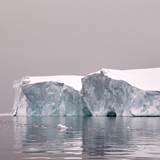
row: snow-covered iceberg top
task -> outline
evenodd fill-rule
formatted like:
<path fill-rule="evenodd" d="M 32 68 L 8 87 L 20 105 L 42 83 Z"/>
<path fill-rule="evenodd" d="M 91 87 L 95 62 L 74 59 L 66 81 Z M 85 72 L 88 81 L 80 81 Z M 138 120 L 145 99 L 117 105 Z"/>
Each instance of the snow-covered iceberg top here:
<path fill-rule="evenodd" d="M 82 80 L 83 76 L 69 75 L 58 75 L 56 76 L 29 76 L 23 77 L 21 81 L 25 83 L 32 84 L 44 82 L 54 82 L 63 83 L 75 89 L 75 90 L 79 90 L 80 91 L 82 87 L 81 82 L 81 78 Z"/>
<path fill-rule="evenodd" d="M 92 74 L 96 73 L 100 73 L 101 71 L 107 76 L 115 80 L 122 80 L 127 82 L 131 85 L 143 90 L 151 90 L 160 91 L 160 68 L 155 68 L 139 69 L 125 70 L 121 70 L 109 69 L 103 68 L 97 72 L 91 73 Z"/>
<path fill-rule="evenodd" d="M 106 69 L 102 69 L 86 76 L 46 76 L 32 77 L 28 76 L 14 82 L 15 95 L 15 99 L 13 109 L 13 115 L 18 116 L 160 116 L 160 68 L 147 69 L 125 70 L 120 70 Z"/>
<path fill-rule="evenodd" d="M 118 80 L 122 80 L 127 82 L 133 86 L 143 90 L 153 90 L 160 91 L 160 68 L 153 68 L 141 69 L 123 70 L 110 69 L 102 68 L 102 69 L 96 72 L 90 73 L 89 75 L 102 72 L 107 76 L 113 79 Z M 43 82 L 47 82 L 51 81 L 56 82 L 63 83 L 79 91 L 81 90 L 82 86 L 81 79 L 85 76 L 71 75 L 57 75 L 55 76 L 27 76 L 22 78 L 21 81 L 23 82 L 27 82 L 30 84 L 38 83 Z"/>

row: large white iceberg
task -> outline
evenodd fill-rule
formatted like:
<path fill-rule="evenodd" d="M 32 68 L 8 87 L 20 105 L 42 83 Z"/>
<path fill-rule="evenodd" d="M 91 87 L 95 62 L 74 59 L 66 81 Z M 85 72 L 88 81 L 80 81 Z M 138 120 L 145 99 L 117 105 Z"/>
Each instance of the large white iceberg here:
<path fill-rule="evenodd" d="M 13 115 L 18 116 L 160 116 L 160 68 L 155 68 L 151 69 L 124 70 L 102 69 L 100 71 L 92 73 L 84 77 L 80 76 L 60 76 L 38 77 L 25 77 L 20 80 L 15 81 L 14 85 L 15 93 L 15 99 L 13 109 Z"/>
<path fill-rule="evenodd" d="M 51 76 L 47 77 L 25 77 L 20 80 L 15 81 L 13 86 L 15 90 L 15 98 L 13 110 L 13 115 L 22 116 L 81 116 L 83 115 L 81 107 L 80 108 L 81 103 L 81 99 L 79 95 L 79 91 L 81 88 L 81 76 Z"/>

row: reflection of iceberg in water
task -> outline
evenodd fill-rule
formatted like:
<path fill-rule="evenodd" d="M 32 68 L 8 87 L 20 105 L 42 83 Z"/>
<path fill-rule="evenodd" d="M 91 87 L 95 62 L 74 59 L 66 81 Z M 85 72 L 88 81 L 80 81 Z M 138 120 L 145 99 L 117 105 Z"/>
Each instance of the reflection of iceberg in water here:
<path fill-rule="evenodd" d="M 23 140 L 25 136 L 26 138 L 27 128 L 26 126 L 27 122 L 27 117 L 17 117 L 13 119 L 14 123 L 14 134 L 15 132 L 14 136 L 15 140 L 14 147 L 18 152 L 21 152 L 23 149 L 22 150 L 23 146 Z"/>
<path fill-rule="evenodd" d="M 49 117 L 26 117 L 26 119 L 23 117 L 17 117 L 15 120 L 15 147 L 23 153 L 24 157 L 28 157 L 34 156 L 35 158 L 40 156 L 51 157 L 55 159 L 62 159 L 66 157 L 72 159 L 86 159 L 94 157 L 100 158 L 117 156 L 120 157 L 127 156 L 146 157 L 155 155 L 159 153 L 159 149 L 160 145 L 159 141 L 158 141 L 160 137 L 159 132 L 160 127 L 159 122 L 159 118 L 121 118 L 123 117 L 116 118 L 94 117 L 90 118 L 80 117 L 57 117 L 53 118 Z M 60 131 L 55 127 L 60 123 L 73 128 L 66 131 Z"/>
<path fill-rule="evenodd" d="M 118 119 L 120 120 L 113 118 L 94 118 L 92 119 L 93 120 L 89 119 L 86 121 L 84 121 L 84 125 L 87 125 L 85 128 L 88 128 L 88 129 L 89 130 L 83 130 L 83 137 L 84 151 L 91 156 L 98 156 L 113 155 L 118 153 L 121 154 L 126 154 L 128 148 L 126 148 L 127 145 L 131 138 L 131 137 L 129 134 L 125 133 L 129 131 L 125 129 L 127 128 L 123 128 L 125 122 L 124 122 L 122 118 Z M 88 127 L 87 126 L 91 126 L 93 127 Z"/>
<path fill-rule="evenodd" d="M 67 119 L 63 117 L 52 118 L 50 117 L 26 117 L 26 119 L 23 118 L 25 117 L 17 117 L 15 120 L 15 142 L 16 140 L 15 146 L 21 150 L 21 152 L 27 154 L 25 155 L 36 154 L 45 154 L 48 156 L 54 155 L 57 156 L 64 154 L 69 156 L 70 154 L 77 155 L 81 154 L 82 150 L 81 146 L 82 146 L 81 132 L 79 131 L 80 125 L 79 127 L 81 121 L 76 118 L 72 117 L 72 119 Z M 60 123 L 71 127 L 66 131 L 58 130 L 56 125 Z M 75 121 L 79 123 L 74 123 Z"/>
<path fill-rule="evenodd" d="M 156 141 L 160 138 L 159 131 L 160 126 L 159 123 L 159 119 L 147 118 L 132 118 L 128 117 L 124 118 L 118 117 L 120 118 L 100 118 L 96 117 L 98 118 L 88 118 L 88 119 L 84 121 L 83 125 L 87 127 L 83 127 L 83 153 L 87 155 L 87 156 L 106 157 L 115 157 L 116 155 L 116 159 L 128 156 L 129 157 L 153 157 L 153 154 L 158 154 L 160 145 L 159 141 Z"/>

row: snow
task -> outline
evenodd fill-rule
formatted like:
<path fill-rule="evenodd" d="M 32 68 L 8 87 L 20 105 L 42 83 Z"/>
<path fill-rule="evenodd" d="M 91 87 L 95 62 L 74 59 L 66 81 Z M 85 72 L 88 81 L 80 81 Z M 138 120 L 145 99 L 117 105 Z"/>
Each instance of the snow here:
<path fill-rule="evenodd" d="M 55 82 L 64 83 L 64 84 L 69 86 L 75 89 L 76 90 L 80 91 L 82 86 L 81 84 L 81 80 L 83 77 L 83 76 L 67 75 L 58 75 L 56 76 L 40 76 L 36 77 L 28 76 L 24 77 L 23 82 L 29 82 L 29 84 L 32 84 L 42 82 L 50 82 L 48 81 Z"/>
<path fill-rule="evenodd" d="M 97 72 L 94 72 L 88 75 L 90 75 L 96 73 L 100 73 L 101 71 L 107 76 L 113 79 L 118 80 L 122 80 L 127 82 L 133 86 L 143 90 L 153 90 L 160 91 L 160 68 L 155 68 L 141 69 L 123 70 L 109 69 L 103 68 Z M 75 89 L 76 90 L 80 91 L 82 87 L 81 80 L 83 77 L 84 76 L 68 75 L 58 75 L 54 76 L 27 76 L 23 78 L 24 83 L 25 82 L 29 82 L 29 84 L 33 84 L 35 83 L 52 81 L 55 82 L 63 83 Z"/>
<path fill-rule="evenodd" d="M 154 68 L 142 69 L 124 70 L 104 69 L 106 68 L 103 69 L 99 71 L 103 71 L 105 75 L 113 79 L 118 80 L 123 80 L 136 87 L 143 90 L 151 90 L 160 91 L 160 68 Z"/>

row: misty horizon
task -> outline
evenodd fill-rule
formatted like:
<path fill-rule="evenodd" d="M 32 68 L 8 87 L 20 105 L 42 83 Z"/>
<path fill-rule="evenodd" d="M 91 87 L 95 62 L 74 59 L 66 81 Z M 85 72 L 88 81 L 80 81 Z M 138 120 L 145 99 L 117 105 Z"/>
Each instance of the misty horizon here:
<path fill-rule="evenodd" d="M 0 113 L 9 112 L 12 110 L 14 95 L 12 86 L 14 80 L 18 79 L 24 76 L 70 75 L 86 75 L 102 68 L 119 69 L 155 68 L 160 67 L 159 62 L 160 48 L 159 44 L 160 40 L 160 9 L 160 0 L 149 1 L 151 0 L 137 0 L 131 1 L 125 0 L 117 1 L 119 0 L 112 1 L 100 0 L 102 1 L 92 0 L 85 1 L 63 0 L 58 1 L 46 0 L 23 1 L 19 0 L 1 0 L 0 5 L 0 56 L 1 54 L 0 63 L 1 82 L 0 101 Z"/>

